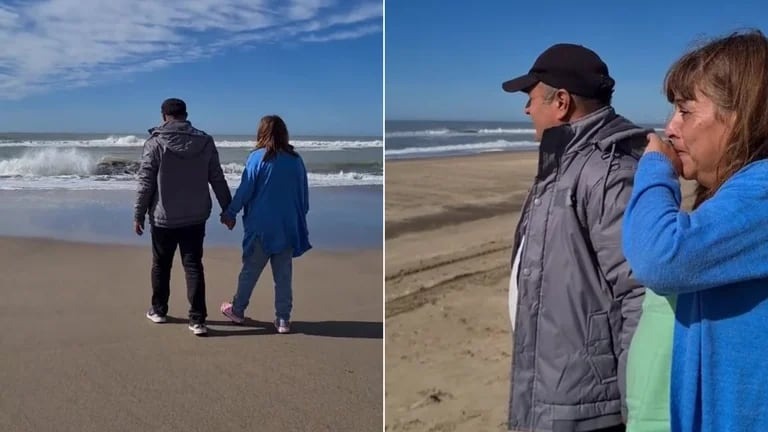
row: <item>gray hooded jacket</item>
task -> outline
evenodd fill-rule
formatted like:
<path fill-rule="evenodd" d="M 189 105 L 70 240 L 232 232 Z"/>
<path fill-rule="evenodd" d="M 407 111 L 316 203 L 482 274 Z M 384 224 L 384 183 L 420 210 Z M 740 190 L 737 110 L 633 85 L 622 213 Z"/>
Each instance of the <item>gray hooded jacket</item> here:
<path fill-rule="evenodd" d="M 509 426 L 510 430 L 568 432 L 585 431 L 614 426 L 623 423 L 626 361 L 629 344 L 639 319 L 644 288 L 631 278 L 631 272 L 621 250 L 621 221 L 631 193 L 637 162 L 646 143 L 647 130 L 633 124 L 607 107 L 575 122 L 546 130 L 541 140 L 538 172 L 525 204 L 516 233 L 513 255 L 525 237 L 519 265 L 517 311 L 515 321 Z"/>
<path fill-rule="evenodd" d="M 212 137 L 193 127 L 189 121 L 171 121 L 149 130 L 151 135 L 145 143 L 141 164 L 138 175 L 138 191 L 135 206 L 134 220 L 143 223 L 148 212 L 150 225 L 166 228 L 175 228 L 205 223 L 210 216 L 212 205 L 209 188 L 210 184 L 223 211 L 227 208 L 231 200 L 231 194 L 221 167 L 217 150 Z"/>

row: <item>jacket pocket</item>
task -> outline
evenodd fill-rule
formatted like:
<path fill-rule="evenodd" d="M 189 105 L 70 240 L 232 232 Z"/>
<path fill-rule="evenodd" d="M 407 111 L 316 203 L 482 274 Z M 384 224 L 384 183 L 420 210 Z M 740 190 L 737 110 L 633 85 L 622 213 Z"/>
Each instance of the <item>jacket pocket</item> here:
<path fill-rule="evenodd" d="M 588 323 L 587 354 L 588 361 L 595 375 L 602 384 L 606 384 L 617 380 L 617 359 L 613 349 L 613 342 L 610 324 L 607 311 L 590 314 Z"/>

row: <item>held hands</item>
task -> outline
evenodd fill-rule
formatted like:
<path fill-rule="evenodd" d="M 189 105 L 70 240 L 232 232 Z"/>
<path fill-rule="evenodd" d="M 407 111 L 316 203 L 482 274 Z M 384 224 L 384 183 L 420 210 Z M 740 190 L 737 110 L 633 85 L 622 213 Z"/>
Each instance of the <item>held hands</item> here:
<path fill-rule="evenodd" d="M 236 224 L 236 220 L 228 217 L 223 213 L 221 216 L 220 222 L 226 226 L 230 231 L 234 228 Z M 144 222 L 134 221 L 134 232 L 139 236 L 143 235 L 144 229 Z"/>
<path fill-rule="evenodd" d="M 230 231 L 235 227 L 236 223 L 236 219 L 232 218 L 229 218 L 226 214 L 221 214 L 220 218 L 220 222 L 226 226 Z"/>
<path fill-rule="evenodd" d="M 649 133 L 647 136 L 648 144 L 645 150 L 644 154 L 652 152 L 659 152 L 665 155 L 669 159 L 673 166 L 675 171 L 679 176 L 682 172 L 682 163 L 677 153 L 671 143 L 671 142 L 662 140 L 656 133 Z"/>

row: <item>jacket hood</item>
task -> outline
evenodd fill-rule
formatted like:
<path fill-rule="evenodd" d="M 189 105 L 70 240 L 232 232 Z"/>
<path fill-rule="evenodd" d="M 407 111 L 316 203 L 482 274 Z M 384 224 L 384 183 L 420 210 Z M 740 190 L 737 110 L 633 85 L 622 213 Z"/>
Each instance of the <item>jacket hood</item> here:
<path fill-rule="evenodd" d="M 641 154 L 647 143 L 646 136 L 650 133 L 655 131 L 651 128 L 646 128 L 637 125 L 620 115 L 614 114 L 613 118 L 608 121 L 597 134 L 593 140 L 602 151 L 606 151 L 615 145 L 622 144 L 623 149 L 639 157 L 638 151 Z"/>
<path fill-rule="evenodd" d="M 194 156 L 204 151 L 210 140 L 210 136 L 203 132 L 193 127 L 189 121 L 169 121 L 157 127 L 149 129 L 149 133 L 154 137 L 161 146 L 171 151 L 181 157 L 189 157 Z"/>
<path fill-rule="evenodd" d="M 596 145 L 604 152 L 620 144 L 625 151 L 634 154 L 642 151 L 647 143 L 646 134 L 653 132 L 653 129 L 639 126 L 622 116 L 617 114 L 612 107 L 604 107 L 572 123 L 565 125 L 570 131 L 570 142 L 573 147 L 581 147 L 581 144 L 590 143 Z"/>

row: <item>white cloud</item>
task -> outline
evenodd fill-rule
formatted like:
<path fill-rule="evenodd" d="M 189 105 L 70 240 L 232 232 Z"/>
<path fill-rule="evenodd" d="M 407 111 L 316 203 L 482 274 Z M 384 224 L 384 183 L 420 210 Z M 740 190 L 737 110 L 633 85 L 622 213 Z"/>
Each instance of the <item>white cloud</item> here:
<path fill-rule="evenodd" d="M 36 0 L 0 6 L 0 82 L 0 99 L 18 98 L 52 89 L 86 86 L 123 75 L 158 69 L 177 63 L 190 62 L 213 55 L 234 46 L 278 42 L 326 42 L 356 38 L 381 31 L 382 0 L 188 0 L 184 2 L 163 2 L 151 0 Z"/>
<path fill-rule="evenodd" d="M 382 28 L 381 25 L 375 24 L 377 25 L 368 25 L 348 30 L 342 30 L 326 34 L 318 35 L 312 34 L 301 38 L 302 41 L 307 42 L 317 42 L 315 43 L 340 40 L 355 39 L 370 34 L 381 32 Z"/>

